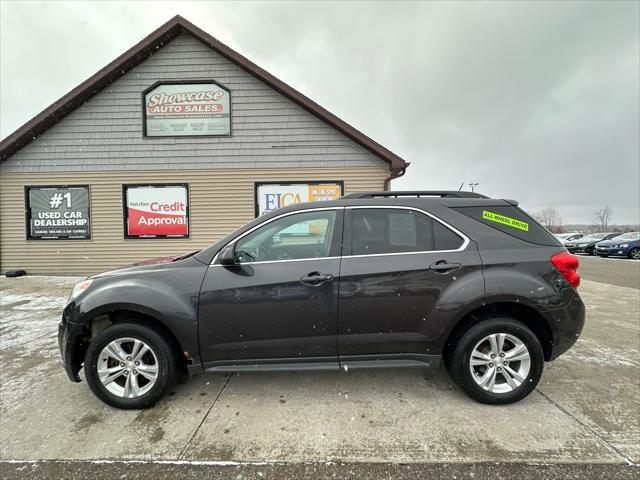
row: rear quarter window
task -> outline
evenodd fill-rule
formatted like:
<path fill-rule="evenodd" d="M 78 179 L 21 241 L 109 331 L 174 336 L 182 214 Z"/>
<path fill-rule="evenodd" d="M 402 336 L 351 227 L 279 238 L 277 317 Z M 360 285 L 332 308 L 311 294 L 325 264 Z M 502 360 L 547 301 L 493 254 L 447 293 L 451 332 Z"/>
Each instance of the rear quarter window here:
<path fill-rule="evenodd" d="M 471 218 L 502 232 L 522 240 L 539 245 L 558 246 L 559 243 L 552 234 L 532 218 L 519 208 L 511 205 L 501 206 L 451 207 L 455 210 Z"/>

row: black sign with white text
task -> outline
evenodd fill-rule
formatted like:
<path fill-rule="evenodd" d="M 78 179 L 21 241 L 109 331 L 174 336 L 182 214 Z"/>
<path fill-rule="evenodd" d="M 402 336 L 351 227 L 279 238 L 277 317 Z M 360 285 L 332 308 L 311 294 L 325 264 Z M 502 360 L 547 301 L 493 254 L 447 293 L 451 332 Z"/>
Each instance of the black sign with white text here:
<path fill-rule="evenodd" d="M 25 186 L 27 225 L 27 239 L 91 239 L 90 224 L 90 209 L 89 186 Z"/>

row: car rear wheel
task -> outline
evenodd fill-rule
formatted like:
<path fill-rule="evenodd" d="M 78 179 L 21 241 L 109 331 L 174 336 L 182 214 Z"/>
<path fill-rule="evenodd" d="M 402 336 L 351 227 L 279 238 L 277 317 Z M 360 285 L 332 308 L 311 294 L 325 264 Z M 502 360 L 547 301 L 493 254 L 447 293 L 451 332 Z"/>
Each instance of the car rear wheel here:
<path fill-rule="evenodd" d="M 458 339 L 446 359 L 447 367 L 452 378 L 470 397 L 482 403 L 491 404 L 506 404 L 515 402 L 527 396 L 535 387 L 539 381 L 543 370 L 544 362 L 543 350 L 537 337 L 525 325 L 510 317 L 496 316 L 484 320 L 474 325 Z"/>
<path fill-rule="evenodd" d="M 99 399 L 112 406 L 123 409 L 137 409 L 151 407 L 166 394 L 173 384 L 176 372 L 176 359 L 170 345 L 163 336 L 148 326 L 132 323 L 122 323 L 113 325 L 99 333 L 91 342 L 85 355 L 84 369 L 88 385 Z"/>
<path fill-rule="evenodd" d="M 640 248 L 634 248 L 632 249 L 631 249 L 628 255 L 630 259 L 639 260 L 640 260 Z"/>

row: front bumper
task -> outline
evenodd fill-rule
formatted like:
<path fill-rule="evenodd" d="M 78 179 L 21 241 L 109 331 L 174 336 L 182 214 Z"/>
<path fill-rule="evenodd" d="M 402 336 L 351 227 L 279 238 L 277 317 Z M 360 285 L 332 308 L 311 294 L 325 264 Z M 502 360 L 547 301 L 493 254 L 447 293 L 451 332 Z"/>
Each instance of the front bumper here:
<path fill-rule="evenodd" d="M 566 246 L 567 250 L 571 253 L 591 253 L 593 252 L 595 247 L 593 246 L 579 247 L 581 246 Z"/>
<path fill-rule="evenodd" d="M 552 313 L 555 323 L 555 327 L 553 335 L 553 345 L 550 354 L 549 361 L 554 360 L 564 353 L 577 342 L 585 323 L 585 306 L 577 291 L 571 301 L 564 307 Z"/>
<path fill-rule="evenodd" d="M 616 248 L 596 246 L 595 250 L 596 254 L 600 256 L 628 256 L 629 250 L 628 248 Z"/>
<path fill-rule="evenodd" d="M 85 335 L 84 326 L 69 322 L 67 318 L 66 312 L 63 312 L 63 316 L 58 328 L 58 344 L 62 362 L 69 379 L 74 382 L 80 382 L 81 380 L 78 374 L 81 367 L 82 361 L 80 357 L 82 341 Z"/>

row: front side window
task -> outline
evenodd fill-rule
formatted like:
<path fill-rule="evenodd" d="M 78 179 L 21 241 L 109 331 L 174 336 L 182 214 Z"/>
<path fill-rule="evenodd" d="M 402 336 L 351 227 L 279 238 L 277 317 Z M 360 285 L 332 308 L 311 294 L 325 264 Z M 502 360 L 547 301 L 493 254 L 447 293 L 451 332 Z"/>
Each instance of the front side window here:
<path fill-rule="evenodd" d="M 237 263 L 247 263 L 261 261 L 289 260 L 326 257 L 330 256 L 332 243 L 336 220 L 336 210 L 323 210 L 289 215 L 273 221 L 252 232 L 238 241 L 235 248 Z"/>
<path fill-rule="evenodd" d="M 413 210 L 399 209 L 366 209 L 352 209 L 352 255 L 359 255 L 412 252 L 440 250 L 457 250 L 462 244 L 464 239 L 437 221 L 432 220 L 429 216 Z"/>

